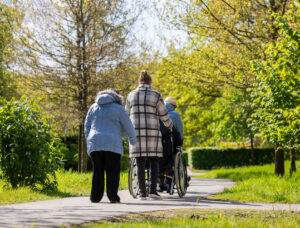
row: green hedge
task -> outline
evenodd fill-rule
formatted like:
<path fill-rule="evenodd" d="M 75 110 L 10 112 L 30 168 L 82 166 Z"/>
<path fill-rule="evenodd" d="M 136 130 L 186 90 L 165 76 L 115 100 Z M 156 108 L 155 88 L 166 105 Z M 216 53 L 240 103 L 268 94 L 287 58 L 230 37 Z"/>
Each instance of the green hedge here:
<path fill-rule="evenodd" d="M 78 158 L 78 150 L 77 146 L 78 142 L 78 138 L 77 134 L 72 136 L 62 137 L 61 138 L 65 146 L 63 150 L 62 150 L 64 161 L 64 168 L 67 170 L 71 169 L 76 171 L 77 170 Z M 130 163 L 129 152 L 129 146 L 127 141 L 123 140 L 124 151 L 124 155 L 121 159 L 121 167 L 120 167 L 122 171 L 130 169 L 129 168 Z M 183 155 L 185 159 L 187 166 L 188 164 L 188 153 L 184 151 Z M 90 158 L 88 156 L 88 170 L 92 170 L 92 167 Z"/>
<path fill-rule="evenodd" d="M 224 167 L 235 167 L 252 165 L 251 156 L 251 148 L 239 148 L 235 149 L 229 148 L 191 148 L 189 151 L 189 163 L 192 168 L 199 169 L 208 169 Z M 275 153 L 273 148 L 255 148 L 254 151 L 255 161 L 255 165 L 261 165 L 270 163 L 274 162 L 274 153 Z"/>
<path fill-rule="evenodd" d="M 188 153 L 189 152 L 183 152 L 183 156 L 185 160 L 187 166 L 189 166 Z"/>

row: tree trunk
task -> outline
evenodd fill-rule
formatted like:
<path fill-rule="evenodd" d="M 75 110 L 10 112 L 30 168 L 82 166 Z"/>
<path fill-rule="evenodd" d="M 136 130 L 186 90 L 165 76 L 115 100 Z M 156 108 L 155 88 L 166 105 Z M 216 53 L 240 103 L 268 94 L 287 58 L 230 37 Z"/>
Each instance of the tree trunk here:
<path fill-rule="evenodd" d="M 292 148 L 290 150 L 290 174 L 293 174 L 291 173 L 296 172 L 296 164 L 295 166 L 296 156 L 295 150 L 296 149 Z"/>
<path fill-rule="evenodd" d="M 79 111 L 78 115 L 80 123 L 79 123 L 78 146 L 78 172 L 87 172 L 87 161 L 86 146 L 84 132 L 84 123 L 85 119 L 87 102 L 85 77 L 86 77 L 84 71 L 85 65 L 84 58 L 83 53 L 84 54 L 84 29 L 83 6 L 83 2 L 84 1 L 80 0 L 78 7 L 78 13 L 76 19 L 76 26 L 77 38 L 76 42 L 77 48 L 76 58 L 77 58 L 76 68 L 77 72 L 77 79 L 80 83 L 77 88 L 78 94 L 77 93 L 78 107 Z"/>
<path fill-rule="evenodd" d="M 281 145 L 276 145 L 275 156 L 275 174 L 278 176 L 283 176 L 284 174 L 284 153 L 283 149 L 279 146 Z"/>
<path fill-rule="evenodd" d="M 79 135 L 78 139 L 79 139 L 78 145 L 78 149 L 80 150 L 78 161 L 78 172 L 83 173 L 83 172 L 87 172 L 87 152 L 85 139 L 84 132 L 84 125 L 82 122 L 79 126 Z"/>
<path fill-rule="evenodd" d="M 81 134 L 82 130 L 82 126 L 80 123 L 78 131 L 78 172 L 81 173 L 82 171 L 82 161 L 81 163 L 82 159 L 82 142 L 81 138 L 82 132 Z"/>
<path fill-rule="evenodd" d="M 81 66 L 82 73 L 81 86 L 82 84 L 81 91 L 82 89 L 81 106 L 80 108 L 81 112 L 80 114 L 81 118 L 82 132 L 81 136 L 82 154 L 82 172 L 87 172 L 87 159 L 88 161 L 87 154 L 86 142 L 85 138 L 84 129 L 85 118 L 88 110 L 87 106 L 88 100 L 88 84 L 87 86 L 89 75 L 89 71 L 87 61 L 87 53 L 86 48 L 87 50 L 86 43 L 86 25 L 83 16 L 83 9 L 81 6 L 81 15 L 80 19 L 81 27 L 81 39 L 80 39 L 82 43 L 81 48 L 81 55 L 82 59 Z"/>

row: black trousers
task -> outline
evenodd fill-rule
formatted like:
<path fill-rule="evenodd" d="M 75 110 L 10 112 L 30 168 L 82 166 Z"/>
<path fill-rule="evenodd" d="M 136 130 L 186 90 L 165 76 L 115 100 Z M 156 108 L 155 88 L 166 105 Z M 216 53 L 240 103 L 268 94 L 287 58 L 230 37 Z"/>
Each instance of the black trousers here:
<path fill-rule="evenodd" d="M 98 202 L 102 199 L 104 192 L 104 170 L 106 173 L 106 183 L 107 195 L 110 201 L 120 201 L 118 194 L 119 181 L 120 177 L 120 163 L 121 155 L 113 152 L 105 151 L 95 151 L 91 153 L 91 157 L 93 170 L 92 181 L 92 185 L 90 199 L 93 202 Z"/>
<path fill-rule="evenodd" d="M 156 192 L 156 188 L 158 175 L 158 160 L 159 162 L 158 157 L 147 157 L 149 158 L 143 157 L 137 157 L 136 159 L 137 165 L 138 183 L 139 181 L 140 194 L 144 196 L 146 196 L 145 176 L 145 173 L 146 159 L 149 159 L 150 173 L 150 178 L 151 182 L 150 187 L 150 193 L 152 193 Z"/>

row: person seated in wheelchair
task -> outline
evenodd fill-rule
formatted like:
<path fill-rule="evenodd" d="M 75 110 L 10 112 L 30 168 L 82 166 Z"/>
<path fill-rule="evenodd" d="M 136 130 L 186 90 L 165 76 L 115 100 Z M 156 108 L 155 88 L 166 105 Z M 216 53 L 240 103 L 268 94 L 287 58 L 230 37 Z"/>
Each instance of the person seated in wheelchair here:
<path fill-rule="evenodd" d="M 170 184 L 171 178 L 165 178 L 165 176 L 172 176 L 173 172 L 172 167 L 175 156 L 178 151 L 177 151 L 183 144 L 184 137 L 183 136 L 183 125 L 179 113 L 175 111 L 176 105 L 176 99 L 168 96 L 165 100 L 165 105 L 168 111 L 171 120 L 173 124 L 172 132 L 162 124 L 164 123 L 160 123 L 160 128 L 162 135 L 163 152 L 163 156 L 159 162 L 160 177 L 159 188 L 158 190 L 161 191 L 165 190 L 169 191 L 168 184 Z M 165 183 L 167 179 L 167 183 Z"/>
<path fill-rule="evenodd" d="M 163 152 L 163 156 L 159 161 L 159 166 L 160 174 L 164 173 L 167 174 L 171 172 L 172 170 L 172 163 L 174 156 L 177 152 L 178 147 L 182 147 L 183 141 L 180 136 L 180 134 L 177 130 L 173 124 L 172 132 L 162 124 L 164 123 L 160 123 L 160 128 L 162 135 Z"/>
<path fill-rule="evenodd" d="M 171 97 L 167 97 L 165 100 L 165 105 L 168 111 L 169 116 L 174 126 L 179 133 L 182 141 L 181 146 L 182 144 L 184 139 L 183 132 L 183 126 L 181 118 L 179 113 L 176 111 L 175 110 L 177 107 L 176 103 L 176 99 Z"/>

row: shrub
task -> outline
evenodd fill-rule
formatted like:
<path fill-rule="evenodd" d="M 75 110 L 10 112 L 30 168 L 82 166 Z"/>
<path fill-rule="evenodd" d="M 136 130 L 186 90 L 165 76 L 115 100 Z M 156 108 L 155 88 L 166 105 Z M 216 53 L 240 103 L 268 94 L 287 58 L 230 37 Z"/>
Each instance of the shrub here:
<path fill-rule="evenodd" d="M 75 171 L 77 171 L 78 167 L 78 135 L 71 135 L 73 136 L 61 137 L 64 145 L 64 149 L 62 152 L 64 165 L 64 169 L 68 170 L 71 169 Z M 89 165 L 88 167 L 90 167 Z"/>
<path fill-rule="evenodd" d="M 55 137 L 50 125 L 50 119 L 42 116 L 41 112 L 37 104 L 33 101 L 28 101 L 24 100 L 20 101 L 13 101 L 13 100 L 5 104 L 0 110 L 0 164 L 2 171 L 3 178 L 14 188 L 21 186 L 35 186 L 36 184 L 40 184 L 44 187 L 56 187 L 55 170 L 58 169 L 61 163 L 60 140 L 59 138 Z"/>
<path fill-rule="evenodd" d="M 198 169 L 209 169 L 223 167 L 235 167 L 252 165 L 251 156 L 251 148 L 223 148 L 225 149 L 217 148 L 192 148 L 189 152 L 189 163 L 193 168 Z M 254 148 L 255 165 L 261 165 L 271 163 L 274 161 L 274 153 L 275 153 L 273 148 Z"/>
<path fill-rule="evenodd" d="M 63 145 L 64 145 L 62 150 L 63 156 L 64 169 L 68 170 L 71 169 L 75 171 L 78 169 L 78 135 L 71 135 L 73 136 L 61 137 L 63 141 Z M 124 155 L 121 159 L 121 170 L 128 170 L 129 168 L 130 161 L 129 154 L 129 146 L 127 141 L 123 140 L 124 151 Z M 92 171 L 92 163 L 90 157 L 88 157 L 88 171 Z"/>

